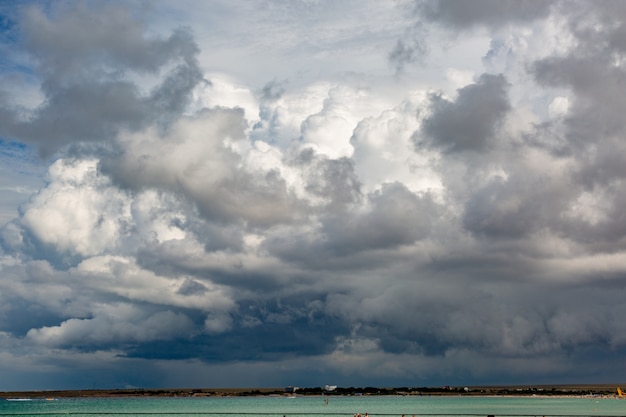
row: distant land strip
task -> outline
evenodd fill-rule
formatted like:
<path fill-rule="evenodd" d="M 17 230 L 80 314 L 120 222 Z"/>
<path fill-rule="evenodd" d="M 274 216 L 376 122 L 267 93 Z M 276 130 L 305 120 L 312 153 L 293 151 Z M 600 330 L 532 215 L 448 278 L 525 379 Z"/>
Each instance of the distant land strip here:
<path fill-rule="evenodd" d="M 165 388 L 161 389 L 149 388 L 114 389 L 59 390 L 11 391 L 0 392 L 0 398 L 10 399 L 17 398 L 121 397 L 165 397 L 256 396 L 289 395 L 315 396 L 324 395 L 334 396 L 367 395 L 434 395 L 499 396 L 513 395 L 526 396 L 579 396 L 584 395 L 617 396 L 617 387 L 626 387 L 626 384 L 552 385 L 485 386 L 408 387 L 385 388 L 377 387 L 337 387 L 329 391 L 323 387 L 305 388 L 296 387 L 276 388 Z"/>

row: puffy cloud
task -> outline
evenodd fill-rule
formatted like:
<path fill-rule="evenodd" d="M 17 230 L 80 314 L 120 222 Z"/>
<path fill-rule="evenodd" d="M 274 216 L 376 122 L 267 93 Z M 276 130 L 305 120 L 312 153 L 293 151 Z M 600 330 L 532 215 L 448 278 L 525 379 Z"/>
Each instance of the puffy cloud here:
<path fill-rule="evenodd" d="M 102 168 L 118 183 L 128 188 L 138 190 L 152 188 L 165 189 L 181 194 L 195 203 L 202 214 L 209 220 L 219 222 L 245 221 L 260 226 L 268 225 L 277 222 L 290 222 L 297 214 L 297 201 L 278 171 L 273 169 L 248 170 L 242 167 L 242 154 L 233 149 L 244 137 L 245 122 L 239 109 L 219 109 L 205 110 L 194 116 L 178 120 L 166 134 L 159 133 L 157 129 L 150 129 L 146 131 L 121 137 L 120 144 L 124 152 L 103 161 Z"/>
<path fill-rule="evenodd" d="M 33 147 L 2 141 L 3 174 L 0 191 L 26 184 L 20 208 L 5 209 L 0 234 L 0 369 L 9 376 L 24 371 L 31 381 L 62 381 L 68 387 L 84 386 L 106 366 L 111 386 L 177 384 L 191 368 L 198 384 L 268 384 L 254 372 L 270 374 L 271 384 L 317 384 L 330 378 L 345 385 L 377 385 L 533 381 L 618 376 L 611 364 L 623 353 L 625 198 L 620 89 L 623 9 L 617 2 L 575 2 L 580 8 L 545 2 L 437 1 L 383 5 L 300 3 L 278 10 L 276 4 L 220 5 L 221 14 L 202 15 L 216 4 L 195 7 L 193 17 L 177 5 L 132 10 L 133 5 L 85 3 L 26 9 L 14 20 L 23 33 L 18 40 L 0 39 L 9 61 L 30 66 L 30 92 L 0 108 L 2 135 L 35 145 L 42 154 L 57 154 L 34 172 L 48 171 L 43 182 L 31 171 Z M 191 30 L 173 29 L 171 15 L 193 25 L 201 16 L 209 19 Z M 397 73 L 386 65 L 389 58 L 403 68 Z"/>
<path fill-rule="evenodd" d="M 81 262 L 73 272 L 78 278 L 87 280 L 90 288 L 97 289 L 104 294 L 108 293 L 134 301 L 181 308 L 189 308 L 205 311 L 225 312 L 232 308 L 233 304 L 227 288 L 214 284 L 209 280 L 195 280 L 191 277 L 179 276 L 163 276 L 142 268 L 130 260 L 117 257 L 94 257 Z"/>
<path fill-rule="evenodd" d="M 168 311 L 160 312 L 145 318 L 142 313 L 130 306 L 110 304 L 106 306 L 104 313 L 90 319 L 70 319 L 57 326 L 31 329 L 26 336 L 35 343 L 53 347 L 79 347 L 83 349 L 90 346 L 98 346 L 115 345 L 121 341 L 126 342 L 144 342 L 154 340 L 166 340 L 178 337 L 186 337 L 192 329 L 192 322 L 182 314 Z"/>
<path fill-rule="evenodd" d="M 57 252 L 81 256 L 90 256 L 113 250 L 121 237 L 130 232 L 130 209 L 127 196 L 111 185 L 107 178 L 99 175 L 97 169 L 97 160 L 58 160 L 49 169 L 49 186 L 26 205 L 21 222 L 24 228 L 33 235 L 36 240 L 44 245 L 53 247 Z"/>
<path fill-rule="evenodd" d="M 357 122 L 363 118 L 358 116 L 361 111 L 368 109 L 360 109 L 368 98 L 365 91 L 353 90 L 334 86 L 329 92 L 329 97 L 324 100 L 323 108 L 319 113 L 308 116 L 302 123 L 301 127 L 302 135 L 302 140 L 306 145 L 311 146 L 319 152 L 333 158 L 348 157 L 352 155 L 353 151 L 350 141 L 351 136 Z"/>
<path fill-rule="evenodd" d="M 354 150 L 355 171 L 362 184 L 363 189 L 367 192 L 377 190 L 385 183 L 400 182 L 414 192 L 429 192 L 438 193 L 441 189 L 441 181 L 433 163 L 437 158 L 436 152 L 430 152 L 425 149 L 420 149 L 420 153 L 414 152 L 413 133 L 420 128 L 420 120 L 416 116 L 428 103 L 427 95 L 423 93 L 409 98 L 391 109 L 383 111 L 380 115 L 373 117 L 368 117 L 360 121 L 351 139 Z"/>

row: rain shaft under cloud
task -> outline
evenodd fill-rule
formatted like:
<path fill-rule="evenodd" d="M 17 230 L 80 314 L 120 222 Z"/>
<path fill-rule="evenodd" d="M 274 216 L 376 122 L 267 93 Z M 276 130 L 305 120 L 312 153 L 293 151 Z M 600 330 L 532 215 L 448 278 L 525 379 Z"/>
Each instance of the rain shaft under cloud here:
<path fill-rule="evenodd" d="M 0 141 L 3 168 L 0 238 L 0 353 L 1 389 L 33 389 L 149 386 L 414 385 L 616 381 L 625 373 L 619 364 L 626 347 L 626 160 L 623 94 L 626 7 L 620 1 L 535 1 L 443 0 L 391 2 L 243 2 L 238 5 L 185 1 L 151 5 L 111 2 L 24 3 L 14 10 L 3 6 L 1 46 L 6 58 L 0 66 Z"/>

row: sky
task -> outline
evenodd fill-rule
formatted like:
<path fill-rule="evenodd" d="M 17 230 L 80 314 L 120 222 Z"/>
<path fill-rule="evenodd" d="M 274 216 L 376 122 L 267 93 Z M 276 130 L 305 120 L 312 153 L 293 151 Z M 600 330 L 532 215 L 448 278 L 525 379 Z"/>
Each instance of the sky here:
<path fill-rule="evenodd" d="M 0 390 L 185 387 L 380 386 L 420 386 L 502 384 L 615 383 L 626 381 L 626 2 L 618 0 L 304 0 L 24 1 L 0 2 Z"/>

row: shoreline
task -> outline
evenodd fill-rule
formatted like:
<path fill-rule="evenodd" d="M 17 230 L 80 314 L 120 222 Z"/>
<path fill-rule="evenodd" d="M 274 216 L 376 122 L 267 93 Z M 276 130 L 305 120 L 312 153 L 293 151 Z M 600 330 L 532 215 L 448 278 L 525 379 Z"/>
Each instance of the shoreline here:
<path fill-rule="evenodd" d="M 4 391 L 0 391 L 0 399 L 15 399 L 19 398 L 30 399 L 71 398 L 158 397 L 207 397 L 258 396 L 323 396 L 427 396 L 504 397 L 591 398 L 619 398 L 616 388 L 626 384 L 573 384 L 571 385 L 537 385 L 495 386 L 439 387 L 390 388 L 360 387 L 337 388 L 329 392 L 320 387 L 306 388 L 155 388 L 60 390 Z"/>

